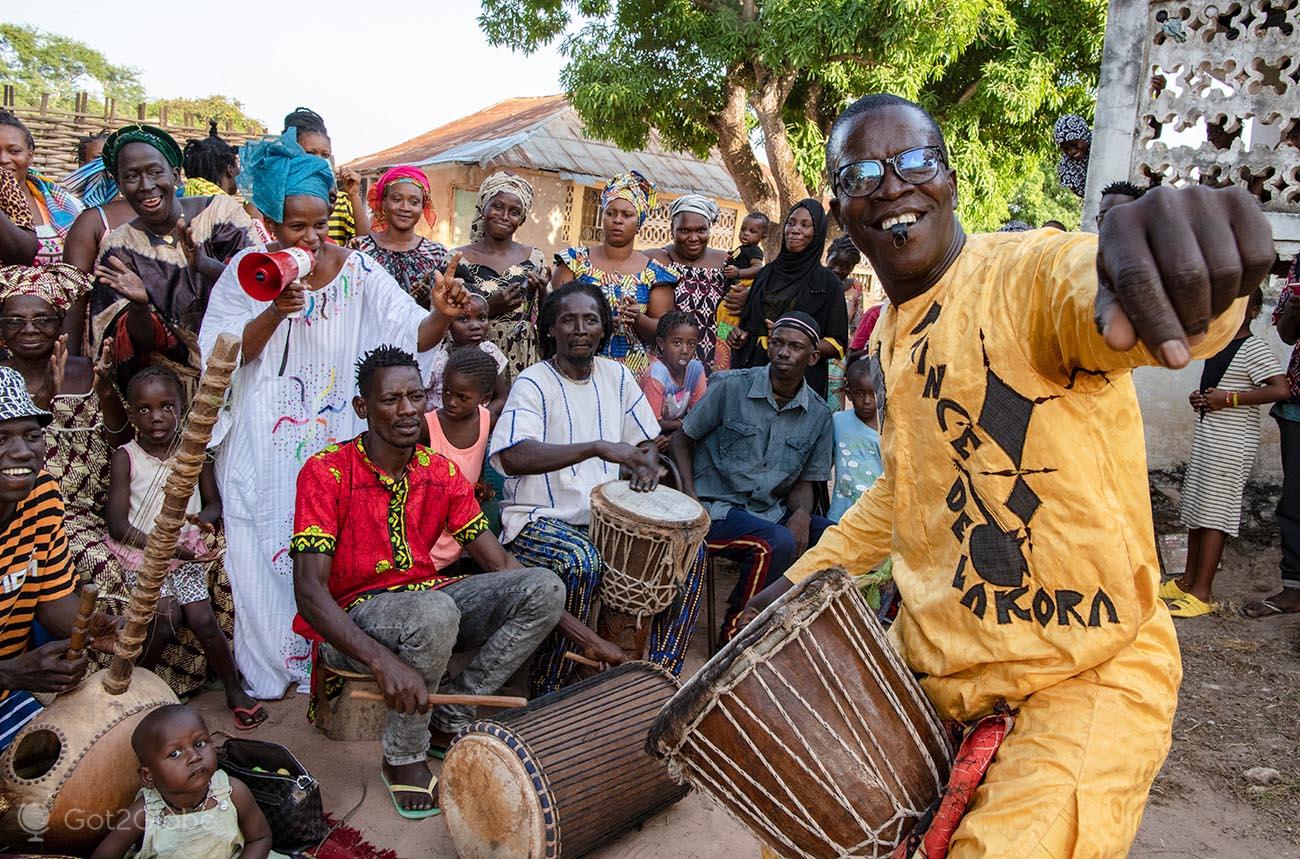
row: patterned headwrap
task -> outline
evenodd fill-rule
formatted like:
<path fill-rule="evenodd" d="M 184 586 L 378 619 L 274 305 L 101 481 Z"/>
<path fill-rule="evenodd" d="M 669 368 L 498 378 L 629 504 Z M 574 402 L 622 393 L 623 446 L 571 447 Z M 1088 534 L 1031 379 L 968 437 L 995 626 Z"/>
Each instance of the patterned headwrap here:
<path fill-rule="evenodd" d="M 1010 220 L 999 227 L 998 232 L 1020 232 L 1033 230 L 1032 225 L 1020 220 Z"/>
<path fill-rule="evenodd" d="M 242 170 L 253 181 L 252 202 L 267 218 L 278 223 L 284 219 L 284 200 L 290 196 L 304 195 L 317 197 L 332 206 L 331 193 L 335 186 L 334 172 L 329 162 L 317 156 L 307 154 L 297 142 L 297 130 L 291 127 L 278 137 L 246 143 L 241 153 Z"/>
<path fill-rule="evenodd" d="M 426 174 L 417 167 L 403 165 L 391 168 L 383 174 L 377 182 L 373 183 L 368 192 L 367 199 L 372 218 L 372 226 L 379 231 L 387 227 L 382 205 L 384 194 L 388 186 L 395 183 L 409 183 L 417 186 L 422 190 L 423 196 L 422 207 L 425 220 L 431 228 L 436 222 L 437 216 L 432 204 L 430 183 Z"/>
<path fill-rule="evenodd" d="M 1058 178 L 1061 185 L 1082 198 L 1085 194 L 1088 168 L 1088 158 L 1075 159 L 1063 154 L 1058 163 Z M 1086 121 L 1077 115 L 1064 115 L 1056 121 L 1053 131 L 1053 139 L 1057 146 L 1070 141 L 1082 141 L 1091 143 L 1092 133 Z"/>
<path fill-rule="evenodd" d="M 91 208 L 103 205 L 116 197 L 119 191 L 116 181 L 107 171 L 102 159 L 94 159 L 81 166 L 64 178 L 60 184 L 69 192 L 78 197 L 87 208 Z"/>
<path fill-rule="evenodd" d="M 642 225 L 650 212 L 656 207 L 657 197 L 654 185 L 638 171 L 634 170 L 613 177 L 607 183 L 599 200 L 602 213 L 610 202 L 616 199 L 623 199 L 632 203 L 638 214 L 638 226 Z"/>
<path fill-rule="evenodd" d="M 13 296 L 30 296 L 44 300 L 61 313 L 66 311 L 75 301 L 90 290 L 91 284 L 88 276 L 73 265 L 61 263 L 36 267 L 20 266 L 0 266 L 0 303 Z"/>
<path fill-rule="evenodd" d="M 703 216 L 711 224 L 715 223 L 720 213 L 719 207 L 711 198 L 698 194 L 688 194 L 675 199 L 671 204 L 669 210 L 670 221 L 683 212 L 694 213 Z"/>
<path fill-rule="evenodd" d="M 182 153 L 180 147 L 172 136 L 162 129 L 151 125 L 137 124 L 125 126 L 110 134 L 106 140 L 101 158 L 109 176 L 116 178 L 118 156 L 126 145 L 133 142 L 141 142 L 152 146 L 160 152 L 171 167 L 178 168 L 182 165 Z"/>
<path fill-rule="evenodd" d="M 1061 116 L 1056 120 L 1053 131 L 1054 142 L 1057 146 L 1070 141 L 1077 141 L 1092 142 L 1092 132 L 1087 122 L 1080 116 L 1071 114 Z"/>
<path fill-rule="evenodd" d="M 477 241 L 483 234 L 483 223 L 487 206 L 496 195 L 503 192 L 512 194 L 519 198 L 523 209 L 523 216 L 526 221 L 533 205 L 534 191 L 531 185 L 523 178 L 509 171 L 500 171 L 486 178 L 480 186 L 475 207 L 475 215 L 470 227 L 470 242 Z"/>

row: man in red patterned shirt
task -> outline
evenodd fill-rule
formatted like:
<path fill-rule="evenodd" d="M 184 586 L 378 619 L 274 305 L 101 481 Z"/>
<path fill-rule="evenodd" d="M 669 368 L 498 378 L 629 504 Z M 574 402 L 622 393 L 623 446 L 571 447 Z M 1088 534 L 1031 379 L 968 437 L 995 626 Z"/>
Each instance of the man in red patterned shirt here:
<path fill-rule="evenodd" d="M 294 630 L 317 643 L 317 660 L 336 667 L 374 675 L 390 710 L 383 738 L 383 776 L 401 816 L 416 819 L 437 814 L 436 782 L 426 765 L 432 729 L 444 740 L 473 718 L 472 708 L 460 706 L 429 707 L 428 694 L 437 688 L 453 649 L 479 647 L 478 654 L 450 684 L 450 693 L 490 694 L 498 690 L 560 621 L 566 592 L 559 578 L 545 568 L 520 569 L 492 535 L 475 499 L 473 487 L 448 460 L 417 443 L 425 412 L 425 390 L 415 358 L 395 347 L 379 347 L 359 362 L 354 409 L 369 426 L 363 435 L 315 454 L 299 472 L 292 553 L 298 614 Z M 487 573 L 449 578 L 436 568 L 429 554 L 444 530 L 451 533 Z M 589 640 L 582 642 L 603 655 L 608 650 Z"/>

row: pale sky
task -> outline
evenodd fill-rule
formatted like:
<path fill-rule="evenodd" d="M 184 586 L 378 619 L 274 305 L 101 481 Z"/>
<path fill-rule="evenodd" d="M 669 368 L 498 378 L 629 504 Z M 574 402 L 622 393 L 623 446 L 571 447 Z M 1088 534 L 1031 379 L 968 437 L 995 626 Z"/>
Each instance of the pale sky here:
<path fill-rule="evenodd" d="M 326 119 L 338 163 L 391 146 L 508 97 L 557 94 L 563 60 L 553 46 L 528 57 L 488 45 L 475 20 L 481 7 L 477 0 L 319 0 L 313 3 L 242 0 L 220 3 L 143 0 L 97 3 L 48 0 L 23 4 L 17 15 L 7 11 L 3 19 L 76 38 L 103 52 L 112 62 L 136 67 L 150 97 L 200 97 L 221 93 L 242 102 L 246 112 L 278 133 L 284 114 L 301 105 L 314 109 Z"/>

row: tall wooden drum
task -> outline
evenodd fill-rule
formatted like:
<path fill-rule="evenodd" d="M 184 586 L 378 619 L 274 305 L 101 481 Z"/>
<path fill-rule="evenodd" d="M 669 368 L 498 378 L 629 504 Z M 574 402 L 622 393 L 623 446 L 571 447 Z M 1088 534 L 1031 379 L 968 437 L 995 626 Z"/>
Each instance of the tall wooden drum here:
<path fill-rule="evenodd" d="M 679 685 L 664 669 L 646 662 L 631 662 L 488 720 L 475 721 L 460 732 L 446 754 L 440 782 L 440 799 L 455 848 L 462 859 L 566 859 L 583 855 L 678 801 L 687 791 L 672 780 L 664 763 L 645 751 L 646 730 Z"/>
<path fill-rule="evenodd" d="M 666 759 L 674 775 L 705 792 L 782 857 L 816 858 L 887 857 L 937 799 L 948 778 L 952 751 L 949 738 L 923 692 L 886 639 L 881 627 L 845 571 L 834 569 L 821 572 L 787 592 L 712 658 L 666 706 L 649 731 L 648 750 Z"/>
<path fill-rule="evenodd" d="M 709 529 L 710 519 L 703 507 L 690 496 L 662 485 L 651 492 L 633 492 L 628 481 L 619 480 L 599 485 L 591 491 L 590 539 L 599 552 L 604 566 L 600 591 L 601 604 L 597 628 L 599 635 L 619 645 L 631 659 L 644 658 L 649 626 L 645 619 L 667 608 L 674 601 Z"/>

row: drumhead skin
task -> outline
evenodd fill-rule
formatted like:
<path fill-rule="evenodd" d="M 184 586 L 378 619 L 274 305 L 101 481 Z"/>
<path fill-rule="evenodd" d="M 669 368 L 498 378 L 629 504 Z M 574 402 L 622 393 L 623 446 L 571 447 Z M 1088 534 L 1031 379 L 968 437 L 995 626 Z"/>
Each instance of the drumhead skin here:
<path fill-rule="evenodd" d="M 611 507 L 615 508 L 627 518 L 637 519 L 654 524 L 686 524 L 698 521 L 704 509 L 695 499 L 674 489 L 661 485 L 651 492 L 638 492 L 632 490 L 628 481 L 619 480 L 602 484 L 594 488 L 592 494 L 594 503 L 598 496 Z"/>
<path fill-rule="evenodd" d="M 510 732 L 496 725 L 483 725 L 492 732 L 472 733 L 459 738 L 455 744 L 456 756 L 448 755 L 441 774 L 440 800 L 459 855 L 464 859 L 520 859 L 547 856 L 547 826 L 553 813 L 549 807 L 544 815 L 538 796 L 548 796 L 543 774 L 534 766 L 526 765 L 527 752 L 521 741 Z"/>
<path fill-rule="evenodd" d="M 681 799 L 687 790 L 673 781 L 664 763 L 644 751 L 645 733 L 659 711 L 678 689 L 677 679 L 659 665 L 634 660 L 512 710 L 466 725 L 449 748 L 441 771 L 440 801 L 452 840 L 460 859 L 568 859 L 586 854 Z"/>

